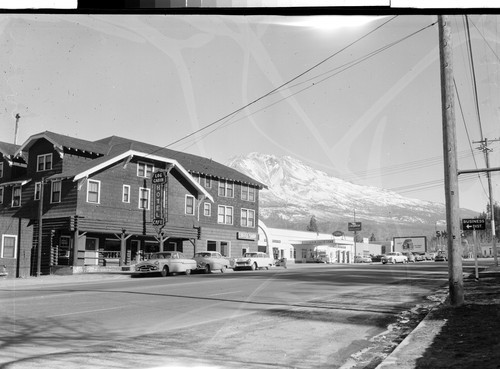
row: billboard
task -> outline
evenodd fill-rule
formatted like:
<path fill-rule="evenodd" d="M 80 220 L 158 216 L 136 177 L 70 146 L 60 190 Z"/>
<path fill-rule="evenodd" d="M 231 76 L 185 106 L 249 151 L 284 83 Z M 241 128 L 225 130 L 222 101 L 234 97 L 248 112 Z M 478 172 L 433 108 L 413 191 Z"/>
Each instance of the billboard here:
<path fill-rule="evenodd" d="M 394 251 L 401 252 L 410 252 L 423 253 L 427 251 L 427 240 L 425 236 L 414 236 L 410 237 L 394 237 L 393 239 Z"/>

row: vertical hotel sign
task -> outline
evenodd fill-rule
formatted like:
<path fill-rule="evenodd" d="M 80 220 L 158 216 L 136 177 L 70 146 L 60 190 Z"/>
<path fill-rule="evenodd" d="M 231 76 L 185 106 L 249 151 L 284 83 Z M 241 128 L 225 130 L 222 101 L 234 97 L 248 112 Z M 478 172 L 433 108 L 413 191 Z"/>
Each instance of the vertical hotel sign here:
<path fill-rule="evenodd" d="M 153 205 L 152 220 L 152 224 L 160 230 L 165 224 L 167 220 L 166 197 L 168 181 L 167 180 L 168 176 L 168 172 L 164 171 L 158 171 L 153 174 L 152 180 L 153 194 Z"/>

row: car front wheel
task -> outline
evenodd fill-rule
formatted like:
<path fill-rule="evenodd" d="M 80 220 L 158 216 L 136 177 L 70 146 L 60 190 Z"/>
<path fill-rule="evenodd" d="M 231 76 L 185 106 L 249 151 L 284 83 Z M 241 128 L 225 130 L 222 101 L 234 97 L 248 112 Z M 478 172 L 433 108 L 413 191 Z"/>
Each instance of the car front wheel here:
<path fill-rule="evenodd" d="M 164 267 L 161 272 L 162 277 L 167 277 L 169 273 L 169 270 L 167 266 L 164 266 Z"/>
<path fill-rule="evenodd" d="M 185 275 L 189 276 L 191 273 L 191 269 L 186 269 L 185 274 Z"/>
<path fill-rule="evenodd" d="M 257 269 L 257 267 L 256 263 L 253 263 L 251 266 L 251 270 L 253 270 L 253 271 Z"/>
<path fill-rule="evenodd" d="M 220 270 L 222 274 L 223 273 L 224 273 L 226 268 L 228 268 L 226 266 L 222 266 Z"/>
<path fill-rule="evenodd" d="M 206 274 L 210 274 L 211 270 L 210 266 L 208 263 L 205 268 L 205 272 Z"/>

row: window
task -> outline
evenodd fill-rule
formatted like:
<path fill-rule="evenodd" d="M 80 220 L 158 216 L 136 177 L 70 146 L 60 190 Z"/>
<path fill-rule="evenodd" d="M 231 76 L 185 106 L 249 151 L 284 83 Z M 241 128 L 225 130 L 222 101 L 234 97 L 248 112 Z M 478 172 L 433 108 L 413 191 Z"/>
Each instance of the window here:
<path fill-rule="evenodd" d="M 218 208 L 218 223 L 221 224 L 225 224 L 232 225 L 233 223 L 233 207 L 229 206 L 225 206 L 219 205 Z"/>
<path fill-rule="evenodd" d="M 255 211 L 250 209 L 241 209 L 241 226 L 246 227 L 251 227 L 251 228 L 255 227 Z"/>
<path fill-rule="evenodd" d="M 190 215 L 194 215 L 195 211 L 194 213 L 195 200 L 194 197 L 190 195 L 186 195 L 185 200 L 185 214 Z"/>
<path fill-rule="evenodd" d="M 41 183 L 42 182 L 37 182 L 35 183 L 34 196 L 34 200 L 40 200 Z"/>
<path fill-rule="evenodd" d="M 211 216 L 211 204 L 206 202 L 204 203 L 203 214 L 204 216 L 209 217 Z"/>
<path fill-rule="evenodd" d="M 207 251 L 217 251 L 217 242 L 215 241 L 207 240 Z"/>
<path fill-rule="evenodd" d="M 220 244 L 220 251 L 221 255 L 225 257 L 229 257 L 229 242 L 223 241 L 221 241 Z"/>
<path fill-rule="evenodd" d="M 150 196 L 150 189 L 144 188 L 140 188 L 139 191 L 139 208 L 142 209 L 149 210 Z"/>
<path fill-rule="evenodd" d="M 0 257 L 3 258 L 10 258 L 15 259 L 16 257 L 17 241 L 17 236 L 13 235 L 2 235 L 2 241 Z"/>
<path fill-rule="evenodd" d="M 212 183 L 211 178 L 207 177 L 205 177 L 205 186 L 206 188 L 210 188 L 212 187 Z"/>
<path fill-rule="evenodd" d="M 154 170 L 154 166 L 155 165 L 142 162 L 138 162 L 137 169 L 137 176 L 141 177 L 150 178 L 151 178 L 152 174 Z"/>
<path fill-rule="evenodd" d="M 246 201 L 250 201 L 254 202 L 255 200 L 255 188 L 246 185 L 242 185 L 241 188 L 241 199 Z"/>
<path fill-rule="evenodd" d="M 0 178 L 1 178 L 3 177 L 4 169 L 3 163 L 0 163 Z"/>
<path fill-rule="evenodd" d="M 126 203 L 130 203 L 130 186 L 128 185 L 123 185 L 122 196 L 122 202 Z"/>
<path fill-rule="evenodd" d="M 21 205 L 21 186 L 19 185 L 17 185 L 13 187 L 12 194 L 12 207 L 20 207 Z"/>
<path fill-rule="evenodd" d="M 90 178 L 87 182 L 87 202 L 91 203 L 95 203 L 99 204 L 100 202 L 100 181 L 94 180 L 90 180 Z"/>
<path fill-rule="evenodd" d="M 226 197 L 233 197 L 234 189 L 234 183 L 221 180 L 219 182 L 218 192 L 219 196 Z"/>
<path fill-rule="evenodd" d="M 51 170 L 52 168 L 52 154 L 46 154 L 42 155 L 38 155 L 37 158 L 37 172 L 42 171 Z"/>
<path fill-rule="evenodd" d="M 52 181 L 51 184 L 51 203 L 57 203 L 61 202 L 61 182 L 60 180 L 58 181 Z"/>
<path fill-rule="evenodd" d="M 4 191 L 4 187 L 0 187 L 0 204 L 3 204 Z"/>

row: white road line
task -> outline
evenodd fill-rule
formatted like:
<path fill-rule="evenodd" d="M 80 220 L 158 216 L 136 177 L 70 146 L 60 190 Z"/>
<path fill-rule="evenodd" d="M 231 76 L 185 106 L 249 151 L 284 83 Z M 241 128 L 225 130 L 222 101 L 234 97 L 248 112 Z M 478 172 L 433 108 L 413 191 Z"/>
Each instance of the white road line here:
<path fill-rule="evenodd" d="M 65 316 L 83 314 L 92 313 L 96 312 L 103 311 L 115 310 L 125 308 L 122 306 L 118 307 L 102 309 L 98 309 L 85 311 L 74 312 L 70 313 L 60 314 L 48 316 L 48 318 L 58 317 Z"/>
<path fill-rule="evenodd" d="M 208 295 L 211 296 L 216 296 L 228 294 L 239 293 L 243 291 L 229 291 L 231 292 L 227 292 L 214 294 Z"/>

